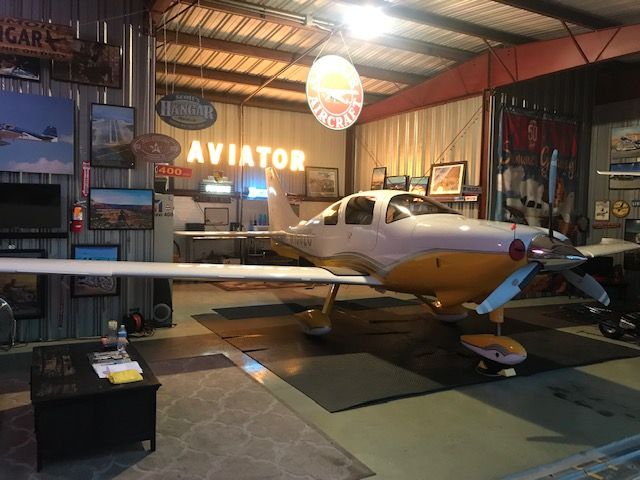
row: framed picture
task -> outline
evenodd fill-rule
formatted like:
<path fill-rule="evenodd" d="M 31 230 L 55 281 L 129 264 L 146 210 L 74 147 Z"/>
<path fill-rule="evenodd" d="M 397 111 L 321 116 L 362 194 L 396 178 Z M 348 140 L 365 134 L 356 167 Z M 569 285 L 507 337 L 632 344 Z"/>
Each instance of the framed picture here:
<path fill-rule="evenodd" d="M 386 176 L 386 167 L 374 167 L 372 174 L 371 186 L 371 190 L 378 190 L 383 189 L 384 185 L 384 180 Z"/>
<path fill-rule="evenodd" d="M 229 209 L 225 207 L 206 207 L 204 210 L 204 226 L 229 226 Z"/>
<path fill-rule="evenodd" d="M 411 177 L 410 180 L 409 192 L 424 196 L 428 195 L 427 194 L 427 190 L 429 181 L 429 176 L 424 176 L 420 177 Z"/>
<path fill-rule="evenodd" d="M 74 102 L 69 99 L 0 91 L 0 164 L 0 171 L 4 171 L 74 175 Z"/>
<path fill-rule="evenodd" d="M 610 203 L 607 199 L 607 201 L 595 201 L 595 208 L 594 221 L 610 221 Z"/>
<path fill-rule="evenodd" d="M 311 197 L 339 197 L 338 169 L 336 168 L 314 167 L 305 167 L 305 174 L 306 196 Z"/>
<path fill-rule="evenodd" d="M 142 230 L 153 229 L 154 221 L 154 216 L 153 212 L 154 202 L 153 190 L 148 189 L 91 188 L 89 192 L 88 225 L 89 229 L 100 230 Z"/>
<path fill-rule="evenodd" d="M 454 162 L 452 163 L 436 164 L 431 166 L 430 182 L 428 186 L 429 195 L 461 195 L 466 168 L 466 162 Z"/>
<path fill-rule="evenodd" d="M 40 61 L 38 58 L 9 54 L 0 54 L 0 76 L 15 78 L 25 80 L 36 81 L 40 81 Z"/>
<path fill-rule="evenodd" d="M 121 89 L 122 66 L 121 47 L 107 44 L 75 39 L 73 43 L 73 59 L 69 62 L 53 60 L 51 76 L 53 80 L 80 83 Z"/>
<path fill-rule="evenodd" d="M 131 107 L 97 104 L 91 104 L 91 166 L 96 167 L 127 168 L 135 168 L 135 157 L 129 145 L 135 136 L 135 109 Z"/>
<path fill-rule="evenodd" d="M 640 172 L 640 159 L 636 158 L 620 158 L 616 159 L 611 159 L 610 163 L 609 170 L 618 174 L 618 175 L 609 177 L 609 190 L 617 190 L 640 189 L 640 176 L 629 175 L 625 176 L 625 174 L 636 174 Z M 640 156 L 640 151 L 637 151 L 638 155 Z"/>
<path fill-rule="evenodd" d="M 11 307 L 16 319 L 26 319 L 41 318 L 45 316 L 44 304 L 47 276 L 32 274 L 0 273 L 0 297 L 4 298 Z M 30 249 L 28 250 L 0 250 L 0 256 L 4 257 L 43 258 L 47 257 L 46 250 Z"/>
<path fill-rule="evenodd" d="M 409 177 L 407 176 L 386 176 L 384 182 L 384 188 L 392 190 L 401 190 L 408 191 L 408 187 Z"/>
<path fill-rule="evenodd" d="M 633 126 L 629 127 L 613 127 L 611 130 L 610 158 L 640 157 L 640 126 Z"/>
<path fill-rule="evenodd" d="M 71 282 L 71 295 L 75 297 L 98 296 L 114 296 L 119 294 L 119 279 L 114 277 L 104 276 L 73 276 Z M 80 260 L 94 260 L 115 261 L 119 260 L 119 245 L 73 245 L 72 250 L 72 258 Z"/>

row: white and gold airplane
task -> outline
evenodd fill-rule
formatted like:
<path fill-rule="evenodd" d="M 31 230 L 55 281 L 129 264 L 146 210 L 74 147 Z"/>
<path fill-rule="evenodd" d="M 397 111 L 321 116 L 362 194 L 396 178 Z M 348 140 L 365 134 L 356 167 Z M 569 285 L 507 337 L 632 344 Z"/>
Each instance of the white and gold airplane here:
<path fill-rule="evenodd" d="M 606 305 L 610 302 L 603 288 L 589 275 L 573 270 L 590 257 L 616 253 L 640 247 L 634 243 L 611 239 L 596 245 L 574 248 L 563 234 L 540 228 L 469 218 L 427 197 L 397 190 L 381 190 L 362 192 L 347 196 L 309 220 L 301 221 L 291 209 L 274 169 L 267 167 L 268 204 L 273 248 L 280 254 L 300 259 L 303 267 L 174 263 L 51 259 L 0 258 L 0 271 L 4 272 L 216 280 L 251 280 L 320 283 L 332 285 L 321 309 L 304 312 L 298 317 L 306 333 L 320 335 L 331 330 L 331 312 L 340 284 L 366 285 L 378 289 L 414 294 L 429 304 L 438 318 L 445 320 L 458 320 L 467 315 L 463 303 L 475 302 L 477 313 L 488 313 L 497 326 L 497 335 L 468 335 L 461 338 L 464 345 L 486 358 L 504 365 L 514 365 L 526 359 L 526 351 L 518 342 L 500 334 L 504 305 L 521 291 L 537 272 L 561 272 L 570 283 Z M 220 232 L 191 232 L 195 235 L 216 235 Z M 245 235 L 251 232 L 230 232 Z M 263 237 L 266 232 L 254 232 Z"/>

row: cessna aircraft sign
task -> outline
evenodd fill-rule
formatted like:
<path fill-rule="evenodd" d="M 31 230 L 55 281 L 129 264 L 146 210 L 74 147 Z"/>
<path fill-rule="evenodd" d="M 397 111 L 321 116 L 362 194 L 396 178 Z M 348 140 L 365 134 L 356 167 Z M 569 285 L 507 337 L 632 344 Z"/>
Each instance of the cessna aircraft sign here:
<path fill-rule="evenodd" d="M 363 101 L 363 90 L 359 75 L 352 64 L 344 58 L 334 55 L 326 55 L 317 60 L 310 69 L 306 83 L 306 93 L 309 106 L 316 119 L 326 127 L 333 130 L 342 130 L 347 128 L 355 122 L 362 111 Z"/>
<path fill-rule="evenodd" d="M 156 111 L 162 120 L 174 127 L 189 130 L 201 130 L 214 124 L 217 118 L 217 113 L 213 105 L 203 98 L 195 95 L 179 93 L 164 96 L 156 103 Z"/>

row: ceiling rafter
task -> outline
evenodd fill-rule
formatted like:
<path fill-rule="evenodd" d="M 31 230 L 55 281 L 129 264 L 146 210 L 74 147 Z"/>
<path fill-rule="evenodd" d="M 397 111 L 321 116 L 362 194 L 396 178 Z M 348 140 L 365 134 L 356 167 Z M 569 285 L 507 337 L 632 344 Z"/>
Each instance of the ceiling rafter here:
<path fill-rule="evenodd" d="M 622 25 L 620 23 L 577 9 L 554 2 L 550 2 L 546 0 L 492 0 L 492 1 L 535 13 L 595 30 L 613 27 Z"/>
<path fill-rule="evenodd" d="M 219 81 L 255 86 L 261 86 L 268 78 L 268 77 L 215 69 L 202 68 L 189 65 L 179 64 L 169 64 L 165 65 L 163 62 L 156 62 L 156 72 L 163 74 L 166 66 L 166 73 L 170 75 L 175 75 Z M 267 88 L 283 90 L 300 93 L 306 93 L 305 83 L 301 82 L 275 79 L 268 84 Z M 365 92 L 365 99 L 366 103 L 373 103 L 389 97 L 385 95 Z"/>
<path fill-rule="evenodd" d="M 153 26 L 157 26 L 160 22 L 162 15 L 174 5 L 179 3 L 179 0 L 146 0 L 146 7 L 150 14 L 153 22 Z"/>
<path fill-rule="evenodd" d="M 271 99 L 260 97 L 254 97 L 244 106 L 279 110 L 311 114 L 310 110 L 306 102 L 299 102 Z M 232 95 L 222 91 L 193 89 L 184 89 L 180 88 L 180 93 L 190 94 L 202 97 L 210 101 L 214 102 L 240 105 L 246 97 L 245 95 Z M 156 90 L 161 96 L 165 91 L 165 85 L 160 83 L 156 83 Z"/>
<path fill-rule="evenodd" d="M 216 39 L 178 32 L 171 30 L 166 30 L 157 38 L 157 42 L 162 42 L 166 34 L 167 43 L 235 54 L 287 63 L 295 59 L 298 54 L 275 49 L 255 46 L 234 42 Z M 410 85 L 424 81 L 426 77 L 414 74 L 389 70 L 361 65 L 355 65 L 356 70 L 363 77 Z M 315 57 L 311 55 L 307 55 L 299 60 L 296 64 L 309 67 L 313 64 Z"/>
<path fill-rule="evenodd" d="M 419 24 L 426 25 L 449 31 L 463 34 L 497 42 L 507 45 L 514 45 L 531 42 L 535 40 L 533 38 L 496 29 L 458 19 L 403 6 L 396 3 L 391 3 L 384 1 L 378 1 L 374 4 L 381 8 L 387 16 Z M 367 0 L 340 0 L 345 3 L 361 6 L 372 4 Z"/>
<path fill-rule="evenodd" d="M 329 30 L 340 26 L 338 23 L 327 20 L 314 18 L 311 24 L 306 16 L 279 10 L 280 15 L 261 9 L 260 5 L 241 4 L 232 1 L 202 0 L 181 0 L 181 3 L 192 5 L 196 3 L 197 7 L 246 17 L 276 24 L 314 32 L 325 33 Z M 364 40 L 350 36 L 348 30 L 342 33 L 353 41 L 364 43 L 370 43 L 440 58 L 461 62 L 469 59 L 476 55 L 474 52 L 427 42 L 391 35 L 379 35 L 372 39 Z"/>

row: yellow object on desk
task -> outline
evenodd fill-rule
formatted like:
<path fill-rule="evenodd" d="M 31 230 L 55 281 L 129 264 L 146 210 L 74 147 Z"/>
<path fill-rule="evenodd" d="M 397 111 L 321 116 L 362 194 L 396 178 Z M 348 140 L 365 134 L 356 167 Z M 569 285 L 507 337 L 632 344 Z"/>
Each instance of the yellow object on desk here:
<path fill-rule="evenodd" d="M 131 369 L 127 370 L 109 373 L 107 377 L 109 381 L 113 384 L 121 384 L 142 381 L 143 379 L 142 375 L 138 371 Z"/>

